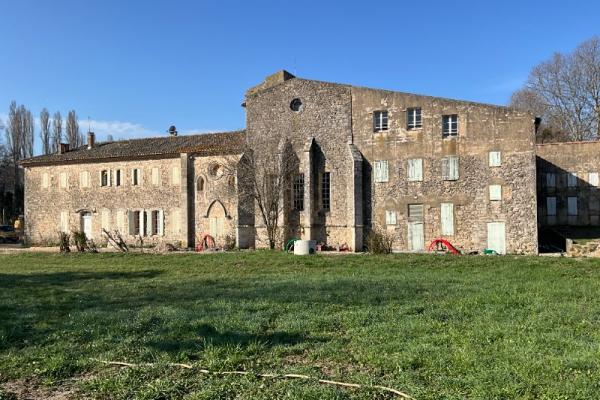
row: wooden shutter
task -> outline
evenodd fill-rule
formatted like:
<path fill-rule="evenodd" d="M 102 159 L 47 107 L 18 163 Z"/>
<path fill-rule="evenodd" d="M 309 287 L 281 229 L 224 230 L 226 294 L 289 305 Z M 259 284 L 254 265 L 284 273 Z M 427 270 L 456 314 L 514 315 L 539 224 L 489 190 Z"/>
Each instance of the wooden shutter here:
<path fill-rule="evenodd" d="M 158 210 L 158 235 L 160 236 L 164 236 L 164 212 L 161 208 L 161 210 Z"/>
<path fill-rule="evenodd" d="M 386 210 L 386 225 L 396 225 L 397 221 L 397 216 L 395 211 L 390 210 Z"/>
<path fill-rule="evenodd" d="M 69 232 L 69 215 L 68 211 L 61 211 L 60 216 L 60 228 L 61 232 Z"/>
<path fill-rule="evenodd" d="M 135 215 L 134 211 L 130 210 L 128 212 L 128 229 L 129 235 L 133 235 L 132 236 L 137 234 L 137 232 L 135 232 Z"/>
<path fill-rule="evenodd" d="M 407 170 L 408 174 L 408 181 L 422 181 L 423 175 L 423 170 L 422 166 L 423 164 L 423 160 L 421 159 L 409 159 L 408 162 L 408 166 Z"/>
<path fill-rule="evenodd" d="M 408 222 L 408 233 L 409 251 L 420 251 L 424 250 L 424 231 L 422 222 Z"/>
<path fill-rule="evenodd" d="M 499 151 L 490 151 L 489 154 L 489 166 L 492 167 L 496 167 L 501 166 L 501 152 Z"/>
<path fill-rule="evenodd" d="M 123 210 L 117 210 L 116 219 L 117 229 L 122 236 L 125 232 L 124 219 L 124 214 Z"/>
<path fill-rule="evenodd" d="M 181 220 L 181 213 L 179 209 L 175 208 L 171 210 L 171 225 L 173 233 L 174 234 L 179 234 L 180 232 Z"/>
<path fill-rule="evenodd" d="M 175 186 L 179 186 L 181 181 L 180 167 L 175 166 L 172 170 L 172 185 Z"/>
<path fill-rule="evenodd" d="M 375 161 L 374 164 L 374 181 L 377 182 L 381 182 L 381 162 L 379 161 Z"/>
<path fill-rule="evenodd" d="M 500 201 L 502 198 L 502 189 L 501 185 L 490 185 L 489 188 L 489 195 L 490 201 Z"/>
<path fill-rule="evenodd" d="M 487 231 L 488 236 L 487 241 L 487 248 L 495 251 L 500 254 L 505 254 L 505 224 L 502 222 L 496 222 L 492 223 L 487 223 Z"/>
<path fill-rule="evenodd" d="M 101 219 L 101 225 L 102 229 L 109 230 L 110 230 L 110 210 L 106 209 L 104 209 L 102 210 Z"/>
<path fill-rule="evenodd" d="M 450 170 L 449 163 L 449 159 L 447 158 L 442 158 L 442 179 L 445 180 L 449 180 L 449 168 Z"/>
<path fill-rule="evenodd" d="M 381 182 L 388 182 L 389 178 L 389 172 L 388 174 L 389 169 L 388 168 L 388 162 L 386 159 L 385 161 L 381 161 Z"/>
<path fill-rule="evenodd" d="M 441 231 L 442 235 L 454 235 L 454 218 L 453 203 L 441 203 Z"/>
<path fill-rule="evenodd" d="M 422 221 L 423 219 L 423 205 L 421 204 L 409 204 L 408 207 L 408 217 L 410 221 Z"/>
<path fill-rule="evenodd" d="M 452 180 L 458 180 L 459 178 L 459 158 L 456 156 L 453 156 L 449 157 L 449 179 Z"/>

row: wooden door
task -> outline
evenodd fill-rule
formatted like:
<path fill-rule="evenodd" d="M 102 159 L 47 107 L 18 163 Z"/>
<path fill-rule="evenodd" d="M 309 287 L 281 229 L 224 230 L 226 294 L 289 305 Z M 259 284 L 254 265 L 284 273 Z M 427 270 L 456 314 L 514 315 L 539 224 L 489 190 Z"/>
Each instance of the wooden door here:
<path fill-rule="evenodd" d="M 492 223 L 487 223 L 487 236 L 488 234 L 487 243 L 487 248 L 494 250 L 499 254 L 505 254 L 506 251 L 505 246 L 505 222 L 496 222 Z"/>

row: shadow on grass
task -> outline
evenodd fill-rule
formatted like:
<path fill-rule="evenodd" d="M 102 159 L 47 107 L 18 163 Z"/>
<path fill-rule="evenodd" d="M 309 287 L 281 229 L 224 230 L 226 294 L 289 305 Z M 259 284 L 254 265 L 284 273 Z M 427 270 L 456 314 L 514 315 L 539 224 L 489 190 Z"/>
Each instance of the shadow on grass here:
<path fill-rule="evenodd" d="M 8 274 L 0 273 L 0 288 L 4 288 L 8 289 L 15 288 L 21 288 L 29 286 L 38 287 L 48 285 L 70 285 L 76 283 L 85 281 L 106 280 L 137 279 L 158 277 L 162 272 L 148 269 L 147 271 L 127 272 L 64 272 L 46 273 L 24 274 Z"/>

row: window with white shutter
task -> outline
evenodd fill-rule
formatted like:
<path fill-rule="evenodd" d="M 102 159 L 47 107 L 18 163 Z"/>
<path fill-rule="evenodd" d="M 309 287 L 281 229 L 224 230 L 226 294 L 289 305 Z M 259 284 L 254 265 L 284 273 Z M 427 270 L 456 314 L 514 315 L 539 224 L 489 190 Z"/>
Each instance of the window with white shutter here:
<path fill-rule="evenodd" d="M 118 230 L 121 235 L 125 235 L 125 214 L 124 210 L 117 210 L 116 217 L 117 230 Z"/>
<path fill-rule="evenodd" d="M 181 211 L 179 208 L 175 208 L 171 210 L 171 217 L 170 215 L 172 233 L 175 235 L 179 234 L 181 231 Z"/>
<path fill-rule="evenodd" d="M 60 231 L 63 232 L 68 233 L 69 231 L 69 215 L 68 211 L 67 211 L 62 210 L 60 214 Z"/>
<path fill-rule="evenodd" d="M 101 215 L 101 228 L 105 230 L 109 231 L 111 227 L 111 223 L 110 219 L 111 215 L 110 214 L 110 210 L 106 209 L 103 209 Z"/>
<path fill-rule="evenodd" d="M 490 201 L 498 201 L 502 200 L 502 186 L 500 185 L 490 185 L 489 188 L 489 195 Z"/>
<path fill-rule="evenodd" d="M 158 167 L 154 167 L 151 171 L 151 181 L 154 186 L 159 186 L 161 182 L 160 181 L 160 171 Z"/>
<path fill-rule="evenodd" d="M 492 167 L 497 167 L 501 166 L 501 152 L 499 151 L 490 151 L 489 154 L 489 166 Z"/>
<path fill-rule="evenodd" d="M 382 160 L 378 161 L 374 161 L 374 181 L 377 182 L 388 182 L 389 177 L 388 170 L 388 161 L 386 160 Z"/>
<path fill-rule="evenodd" d="M 172 168 L 172 185 L 175 186 L 180 186 L 181 178 L 181 174 L 180 167 L 176 166 Z"/>
<path fill-rule="evenodd" d="M 407 167 L 407 177 L 408 181 L 423 181 L 423 159 L 409 159 Z"/>
<path fill-rule="evenodd" d="M 556 197 L 547 197 L 546 200 L 546 212 L 547 216 L 555 216 L 557 215 L 556 208 Z"/>
<path fill-rule="evenodd" d="M 593 186 L 596 187 L 600 186 L 599 185 L 599 177 L 598 172 L 589 172 L 588 177 L 588 183 Z"/>
<path fill-rule="evenodd" d="M 64 189 L 67 189 L 68 187 L 68 176 L 66 172 L 61 172 L 59 176 L 60 178 L 60 187 Z"/>
<path fill-rule="evenodd" d="M 567 183 L 568 187 L 577 187 L 577 182 L 578 176 L 577 178 L 577 173 L 567 173 Z"/>
<path fill-rule="evenodd" d="M 397 223 L 397 216 L 396 211 L 388 210 L 386 210 L 386 225 L 396 225 Z"/>
<path fill-rule="evenodd" d="M 441 235 L 454 235 L 454 216 L 453 203 L 441 203 Z"/>
<path fill-rule="evenodd" d="M 442 179 L 452 181 L 459 179 L 459 156 L 449 156 L 442 159 Z"/>
<path fill-rule="evenodd" d="M 568 197 L 567 199 L 567 203 L 568 209 L 567 209 L 569 217 L 570 216 L 577 216 L 578 214 L 578 198 L 576 197 Z"/>

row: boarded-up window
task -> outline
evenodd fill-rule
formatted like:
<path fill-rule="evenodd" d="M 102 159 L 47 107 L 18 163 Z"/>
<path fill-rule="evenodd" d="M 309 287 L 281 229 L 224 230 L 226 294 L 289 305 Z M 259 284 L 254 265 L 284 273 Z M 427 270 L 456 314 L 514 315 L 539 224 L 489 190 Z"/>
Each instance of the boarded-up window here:
<path fill-rule="evenodd" d="M 441 231 L 442 235 L 454 235 L 454 214 L 453 203 L 441 203 Z"/>
<path fill-rule="evenodd" d="M 489 166 L 492 167 L 497 167 L 501 166 L 501 152 L 499 151 L 490 151 L 489 154 Z"/>
<path fill-rule="evenodd" d="M 490 201 L 498 201 L 502 200 L 502 186 L 500 185 L 490 185 L 489 188 L 489 193 Z"/>
<path fill-rule="evenodd" d="M 567 200 L 567 207 L 568 215 L 571 216 L 577 216 L 578 214 L 578 198 L 576 197 L 568 197 Z"/>
<path fill-rule="evenodd" d="M 160 172 L 159 168 L 155 167 L 151 169 L 151 181 L 154 186 L 159 186 L 161 182 L 160 176 Z"/>
<path fill-rule="evenodd" d="M 547 173 L 545 183 L 546 183 L 546 187 L 551 188 L 555 188 L 556 186 L 556 174 L 554 173 Z"/>
<path fill-rule="evenodd" d="M 459 156 L 450 156 L 448 157 L 442 158 L 442 179 L 451 181 L 459 179 Z"/>
<path fill-rule="evenodd" d="M 63 232 L 69 232 L 69 215 L 68 211 L 61 211 L 60 216 L 60 231 Z"/>
<path fill-rule="evenodd" d="M 567 173 L 567 183 L 568 187 L 576 187 L 577 185 L 577 173 Z"/>
<path fill-rule="evenodd" d="M 49 183 L 50 179 L 49 178 L 49 174 L 47 173 L 43 173 L 42 176 L 42 182 L 41 184 L 42 188 L 47 188 L 50 186 Z"/>
<path fill-rule="evenodd" d="M 599 186 L 599 177 L 598 172 L 589 172 L 588 177 L 588 181 L 590 185 L 597 187 Z"/>
<path fill-rule="evenodd" d="M 68 188 L 68 174 L 65 172 L 61 172 L 59 176 L 60 178 L 60 187 L 65 189 Z"/>
<path fill-rule="evenodd" d="M 180 167 L 176 166 L 172 168 L 172 182 L 171 182 L 173 186 L 179 186 L 181 182 L 181 174 Z"/>
<path fill-rule="evenodd" d="M 374 169 L 374 181 L 377 182 L 388 182 L 389 178 L 388 160 L 379 160 L 379 161 L 375 161 L 373 165 Z"/>
<path fill-rule="evenodd" d="M 546 212 L 547 216 L 555 216 L 557 215 L 556 202 L 556 197 L 547 197 L 546 200 Z"/>
<path fill-rule="evenodd" d="M 397 216 L 396 211 L 386 210 L 386 225 L 396 225 L 397 221 Z"/>
<path fill-rule="evenodd" d="M 411 221 L 422 221 L 423 219 L 423 205 L 421 204 L 409 204 L 408 207 L 408 220 Z"/>
<path fill-rule="evenodd" d="M 409 159 L 407 167 L 407 177 L 408 181 L 423 181 L 423 159 Z"/>
<path fill-rule="evenodd" d="M 110 218 L 111 220 L 110 210 L 106 209 L 103 209 L 101 215 L 101 228 L 105 230 L 109 231 L 111 227 L 111 223 Z"/>

